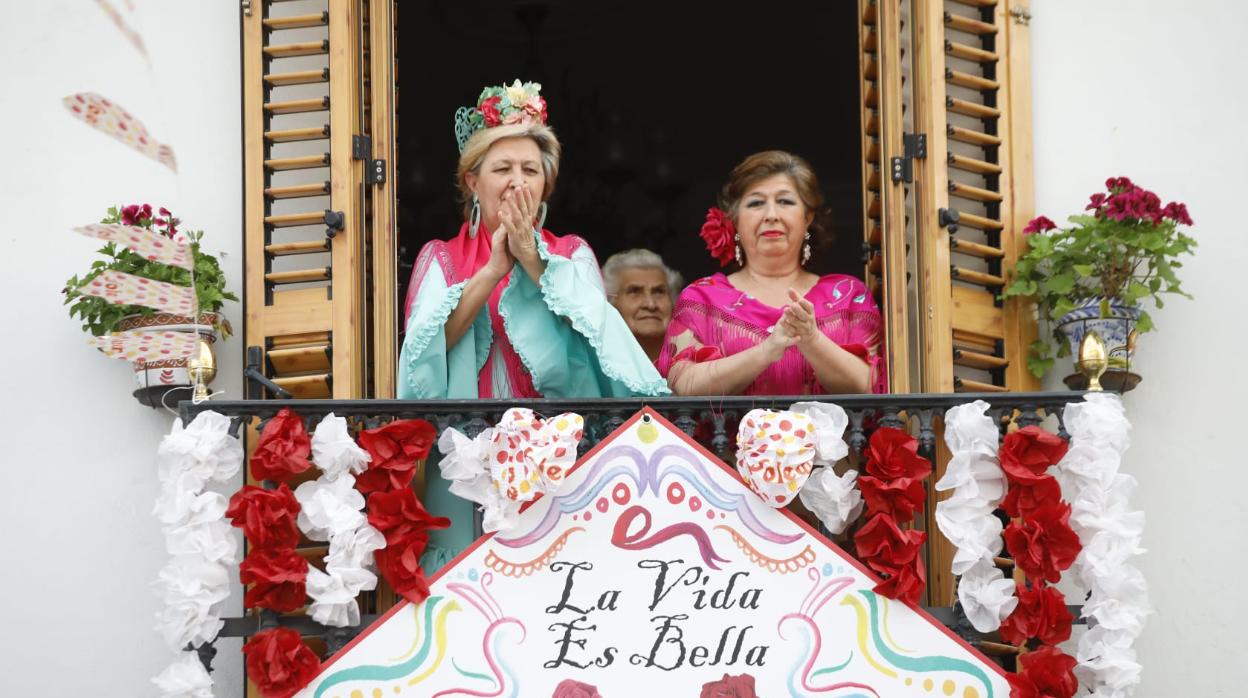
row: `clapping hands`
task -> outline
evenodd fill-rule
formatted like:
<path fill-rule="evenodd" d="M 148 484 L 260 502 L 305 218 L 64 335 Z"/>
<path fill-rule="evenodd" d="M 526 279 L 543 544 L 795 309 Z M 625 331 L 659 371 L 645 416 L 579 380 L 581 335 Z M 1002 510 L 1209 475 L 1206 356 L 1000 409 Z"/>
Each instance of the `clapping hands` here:
<path fill-rule="evenodd" d="M 811 344 L 820 334 L 816 325 L 813 304 L 799 295 L 795 289 L 789 289 L 790 303 L 784 307 L 780 320 L 772 327 L 770 336 L 765 340 L 764 345 L 768 350 L 768 357 L 772 363 L 779 360 L 789 347 L 796 346 L 800 349 Z"/>
<path fill-rule="evenodd" d="M 505 231 L 507 248 L 511 256 L 523 266 L 538 261 L 537 247 L 534 232 L 534 223 L 537 210 L 537 203 L 532 194 L 525 186 L 511 187 L 504 195 L 502 207 L 499 212 L 500 230 Z"/>

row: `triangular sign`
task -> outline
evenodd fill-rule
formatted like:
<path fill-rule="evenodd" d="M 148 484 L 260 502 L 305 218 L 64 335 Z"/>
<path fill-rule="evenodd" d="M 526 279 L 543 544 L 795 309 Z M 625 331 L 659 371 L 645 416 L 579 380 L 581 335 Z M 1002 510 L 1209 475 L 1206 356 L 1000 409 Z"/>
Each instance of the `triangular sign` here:
<path fill-rule="evenodd" d="M 1005 698 L 1010 692 L 1002 671 L 921 610 L 874 594 L 875 576 L 791 513 L 766 506 L 733 471 L 651 409 L 643 409 L 580 460 L 558 492 L 537 500 L 520 515 L 518 526 L 504 533 L 484 536 L 432 579 L 432 594 L 422 605 L 399 604 L 327 662 L 321 674 L 299 695 L 308 698 L 495 696 L 547 698 L 568 678 L 595 687 L 602 698 L 698 696 L 706 683 L 749 674 L 760 696 L 835 696 Z"/>

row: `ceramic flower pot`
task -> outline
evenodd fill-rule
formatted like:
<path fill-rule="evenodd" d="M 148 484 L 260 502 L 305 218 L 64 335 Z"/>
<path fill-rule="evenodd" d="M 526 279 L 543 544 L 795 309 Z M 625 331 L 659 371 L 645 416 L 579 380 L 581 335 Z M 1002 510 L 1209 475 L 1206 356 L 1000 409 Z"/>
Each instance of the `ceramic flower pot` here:
<path fill-rule="evenodd" d="M 1136 328 L 1142 311 L 1139 306 L 1129 305 L 1117 299 L 1106 301 L 1099 299 L 1090 299 L 1060 319 L 1057 326 L 1068 341 L 1073 363 L 1078 360 L 1080 343 L 1088 332 L 1095 331 L 1104 342 L 1108 359 L 1108 368 L 1102 381 L 1106 388 L 1121 391 L 1130 390 L 1140 380 L 1139 376 L 1130 372 L 1133 362 L 1138 332 Z M 1067 378 L 1070 385 L 1070 378 L 1083 378 L 1077 374 Z"/>
<path fill-rule="evenodd" d="M 192 381 L 189 371 L 187 358 L 153 361 L 137 361 L 133 363 L 136 386 L 133 396 L 143 405 L 155 407 L 166 405 L 173 408 L 178 401 L 191 398 Z M 167 313 L 156 313 L 150 316 L 132 315 L 123 318 L 118 327 L 118 331 L 137 330 L 196 332 L 196 324 L 190 317 Z M 199 334 L 208 343 L 210 351 L 217 338 L 216 326 L 220 319 L 217 313 L 205 313 L 199 315 Z"/>

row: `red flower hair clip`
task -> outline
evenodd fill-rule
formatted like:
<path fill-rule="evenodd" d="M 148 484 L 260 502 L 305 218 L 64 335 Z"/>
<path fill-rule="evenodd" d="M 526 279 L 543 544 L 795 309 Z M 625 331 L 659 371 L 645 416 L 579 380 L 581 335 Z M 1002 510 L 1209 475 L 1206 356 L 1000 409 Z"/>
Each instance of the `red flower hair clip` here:
<path fill-rule="evenodd" d="M 713 257 L 718 260 L 721 266 L 726 266 L 734 259 L 736 242 L 735 237 L 736 233 L 734 224 L 724 211 L 716 207 L 708 209 L 705 223 L 700 230 L 700 235 L 706 244 Z"/>

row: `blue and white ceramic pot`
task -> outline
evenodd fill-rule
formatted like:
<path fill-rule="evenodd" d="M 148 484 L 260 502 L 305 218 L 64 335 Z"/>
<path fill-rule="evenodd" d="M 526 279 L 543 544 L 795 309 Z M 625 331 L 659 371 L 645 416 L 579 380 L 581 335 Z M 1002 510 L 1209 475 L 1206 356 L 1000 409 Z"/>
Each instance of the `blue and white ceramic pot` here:
<path fill-rule="evenodd" d="M 1117 299 L 1107 301 L 1097 298 L 1088 300 L 1058 321 L 1058 328 L 1068 340 L 1071 356 L 1077 358 L 1080 343 L 1088 331 L 1095 331 L 1105 343 L 1109 361 L 1108 370 L 1129 370 L 1132 364 L 1138 333 L 1137 326 L 1142 311 L 1139 306 L 1128 305 Z"/>

